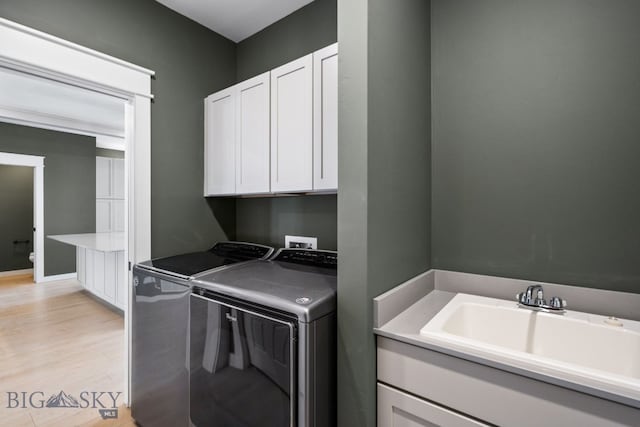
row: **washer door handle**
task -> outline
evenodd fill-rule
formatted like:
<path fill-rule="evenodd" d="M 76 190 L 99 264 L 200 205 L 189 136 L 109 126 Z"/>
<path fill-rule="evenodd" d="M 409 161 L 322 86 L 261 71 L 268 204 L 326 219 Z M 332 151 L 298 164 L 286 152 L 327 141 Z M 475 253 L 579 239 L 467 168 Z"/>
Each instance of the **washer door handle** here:
<path fill-rule="evenodd" d="M 237 322 L 237 318 L 233 316 L 229 313 L 225 313 L 226 319 L 232 322 Z"/>

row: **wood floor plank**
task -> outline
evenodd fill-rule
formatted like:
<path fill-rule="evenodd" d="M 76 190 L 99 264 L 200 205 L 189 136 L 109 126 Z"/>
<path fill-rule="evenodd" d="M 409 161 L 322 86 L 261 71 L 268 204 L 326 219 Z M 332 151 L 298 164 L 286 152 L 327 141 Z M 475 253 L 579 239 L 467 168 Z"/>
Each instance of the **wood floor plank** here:
<path fill-rule="evenodd" d="M 118 419 L 104 421 L 96 408 L 33 408 L 27 403 L 26 408 L 9 408 L 9 392 L 43 392 L 35 395 L 35 404 L 61 391 L 78 399 L 81 392 L 121 392 L 124 388 L 124 324 L 122 314 L 100 303 L 85 292 L 76 280 L 69 280 L 39 284 L 34 284 L 30 275 L 0 278 L 0 425 L 40 427 L 96 426 L 130 427 L 134 425 L 129 409 L 124 406 L 121 394 L 118 400 Z M 102 398 L 105 403 L 110 400 Z"/>

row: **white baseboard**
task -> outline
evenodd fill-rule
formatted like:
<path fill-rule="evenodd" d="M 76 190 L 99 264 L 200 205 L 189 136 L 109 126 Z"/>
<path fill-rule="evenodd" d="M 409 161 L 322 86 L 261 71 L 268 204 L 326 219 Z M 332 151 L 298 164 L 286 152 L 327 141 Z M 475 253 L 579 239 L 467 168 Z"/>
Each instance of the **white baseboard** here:
<path fill-rule="evenodd" d="M 33 274 L 33 270 L 32 268 L 30 269 L 15 270 L 9 271 L 1 271 L 0 273 L 0 277 L 12 276 L 16 275 L 20 275 Z"/>
<path fill-rule="evenodd" d="M 42 283 L 54 281 L 64 280 L 77 279 L 77 273 L 73 272 L 75 273 L 70 273 L 62 274 L 47 276 L 43 277 L 38 283 Z"/>

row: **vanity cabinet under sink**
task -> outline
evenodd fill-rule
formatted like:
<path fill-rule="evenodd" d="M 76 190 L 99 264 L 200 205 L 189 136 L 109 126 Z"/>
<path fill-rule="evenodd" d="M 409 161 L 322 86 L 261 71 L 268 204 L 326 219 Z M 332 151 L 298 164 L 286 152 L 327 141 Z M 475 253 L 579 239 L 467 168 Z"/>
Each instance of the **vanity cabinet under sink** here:
<path fill-rule="evenodd" d="M 551 290 L 576 305 L 560 314 L 542 312 L 523 307 L 512 297 L 528 283 L 518 280 L 436 270 L 424 273 L 374 299 L 374 331 L 376 335 L 377 375 L 377 427 L 458 426 L 510 426 L 527 427 L 550 426 L 638 426 L 640 422 L 640 383 L 637 359 L 640 328 L 637 313 L 640 295 L 546 284 Z M 486 291 L 485 297 L 477 294 Z"/>

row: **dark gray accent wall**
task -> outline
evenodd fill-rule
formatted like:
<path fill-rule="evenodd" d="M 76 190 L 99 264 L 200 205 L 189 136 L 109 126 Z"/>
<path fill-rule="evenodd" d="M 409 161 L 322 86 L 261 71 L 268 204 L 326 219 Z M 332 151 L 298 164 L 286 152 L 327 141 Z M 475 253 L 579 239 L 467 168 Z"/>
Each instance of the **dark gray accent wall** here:
<path fill-rule="evenodd" d="M 318 236 L 318 246 L 324 249 L 337 250 L 337 236 L 336 223 L 337 207 L 335 195 L 313 195 L 315 196 L 242 199 L 236 200 L 236 238 L 241 241 L 259 242 L 277 247 L 284 247 L 284 235 L 299 235 Z"/>
<path fill-rule="evenodd" d="M 336 42 L 337 38 L 337 0 L 316 0 L 239 43 L 237 49 L 237 80 L 241 81 L 272 69 Z M 318 237 L 319 248 L 333 250 L 337 249 L 337 195 L 237 199 L 236 204 L 236 239 L 283 247 L 285 234 L 312 236 Z"/>
<path fill-rule="evenodd" d="M 376 374 L 372 298 L 429 269 L 430 265 L 431 158 L 430 153 L 430 1 L 418 0 L 340 0 L 338 4 L 339 14 L 339 161 L 340 189 L 338 197 L 338 245 L 340 249 L 338 276 L 338 426 L 372 426 L 376 424 Z"/>
<path fill-rule="evenodd" d="M 30 253 L 33 249 L 33 184 L 34 168 L 8 165 L 0 165 L 0 272 L 33 268 L 33 264 L 28 259 Z"/>
<path fill-rule="evenodd" d="M 44 271 L 45 276 L 76 272 L 75 247 L 46 238 L 49 235 L 87 233 L 95 233 L 95 186 L 96 173 L 95 164 L 95 138 L 52 131 L 4 123 L 0 123 L 0 151 L 28 155 L 44 156 Z"/>
<path fill-rule="evenodd" d="M 636 1 L 558 0 L 504 2 L 497 0 L 432 1 L 433 126 L 433 264 L 437 268 L 640 293 L 640 198 L 638 188 L 640 180 L 640 62 L 638 54 L 640 43 L 640 3 Z"/>
<path fill-rule="evenodd" d="M 238 43 L 237 50 L 237 81 L 242 81 L 272 69 L 336 42 L 337 38 L 337 0 L 316 0 L 296 11 L 259 32 Z"/>
<path fill-rule="evenodd" d="M 202 249 L 227 236 L 210 205 L 203 196 L 203 163 L 204 98 L 209 94 L 234 84 L 236 76 L 236 44 L 152 0 L 95 0 L 91 1 L 59 0 L 52 2 L 33 0 L 5 0 L 0 3 L 0 16 L 154 70 L 157 78 L 151 83 L 155 99 L 151 109 L 151 181 L 152 189 L 151 207 L 152 255 L 156 257 Z M 235 209 L 233 200 L 226 200 L 224 212 Z"/>
<path fill-rule="evenodd" d="M 119 158 L 122 159 L 126 156 L 124 152 L 125 151 L 100 148 L 96 147 L 96 156 L 99 157 Z"/>

